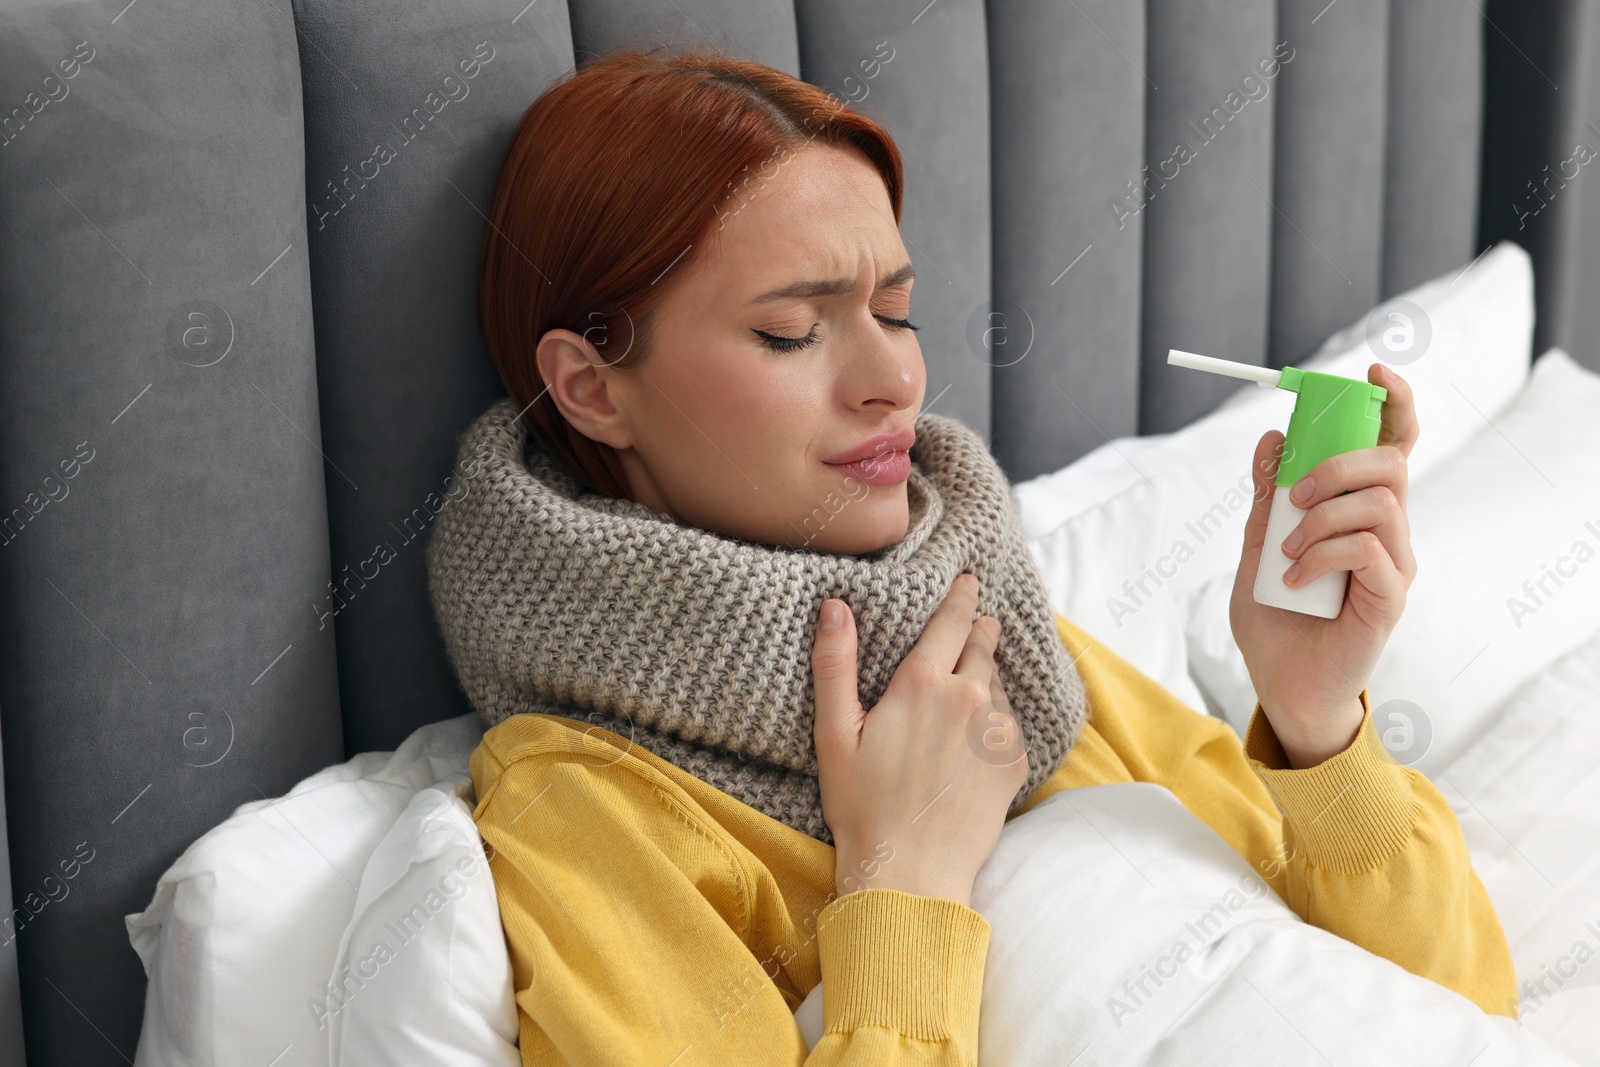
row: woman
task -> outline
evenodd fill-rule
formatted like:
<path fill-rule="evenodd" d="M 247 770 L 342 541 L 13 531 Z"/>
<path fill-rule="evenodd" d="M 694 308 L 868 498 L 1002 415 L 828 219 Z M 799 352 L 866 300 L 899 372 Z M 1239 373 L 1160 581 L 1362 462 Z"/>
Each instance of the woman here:
<path fill-rule="evenodd" d="M 903 184 L 899 154 L 882 128 L 811 86 L 763 66 L 701 55 L 665 59 L 634 51 L 594 61 L 540 96 L 519 125 L 503 167 L 481 261 L 481 322 L 510 396 L 479 418 L 461 440 L 456 487 L 429 546 L 430 587 L 452 662 L 471 700 L 492 725 L 470 762 L 513 965 L 525 1063 L 974 1063 L 988 923 L 969 906 L 973 881 L 1007 820 L 1057 790 L 1122 780 L 1161 783 L 1246 858 L 1301 917 L 1504 1014 L 1516 1012 L 1510 951 L 1449 806 L 1425 778 L 1385 757 L 1364 688 L 1416 571 L 1405 517 L 1406 457 L 1419 433 L 1407 384 L 1375 363 L 1371 380 L 1388 388 L 1381 445 L 1320 463 L 1307 479 L 1297 584 L 1332 569 L 1352 570 L 1347 606 L 1333 621 L 1262 607 L 1251 595 L 1282 434 L 1263 434 L 1230 621 L 1260 697 L 1243 744 L 1223 721 L 1196 712 L 1051 610 L 1017 527 L 1005 480 L 978 438 L 954 420 L 922 410 L 927 382 L 909 306 L 914 273 L 897 229 Z M 824 977 L 826 1034 L 809 1055 L 791 1013 Z"/>

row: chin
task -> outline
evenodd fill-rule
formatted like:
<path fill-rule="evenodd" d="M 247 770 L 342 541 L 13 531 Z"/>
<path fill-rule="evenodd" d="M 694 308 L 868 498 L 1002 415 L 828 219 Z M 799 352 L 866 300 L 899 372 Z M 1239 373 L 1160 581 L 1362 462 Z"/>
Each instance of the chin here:
<path fill-rule="evenodd" d="M 892 545 L 904 537 L 909 527 L 909 513 L 902 482 L 897 500 L 887 495 L 880 501 L 866 501 L 859 505 L 852 505 L 856 510 L 854 515 L 841 514 L 808 546 L 814 550 L 839 554 L 864 555 Z"/>

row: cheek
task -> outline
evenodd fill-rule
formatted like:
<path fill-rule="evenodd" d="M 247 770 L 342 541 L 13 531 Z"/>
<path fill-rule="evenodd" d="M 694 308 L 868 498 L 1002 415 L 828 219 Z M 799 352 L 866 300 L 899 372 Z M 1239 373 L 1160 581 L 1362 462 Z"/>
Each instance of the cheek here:
<path fill-rule="evenodd" d="M 689 359 L 676 361 L 670 383 L 661 383 L 672 401 L 705 437 L 694 434 L 707 449 L 712 441 L 720 449 L 748 457 L 751 463 L 767 466 L 796 464 L 812 444 L 820 418 L 818 409 L 824 397 L 819 374 L 807 373 L 818 366 L 816 359 L 807 360 L 804 353 L 767 355 L 702 349 Z M 678 417 L 667 404 L 665 415 Z"/>

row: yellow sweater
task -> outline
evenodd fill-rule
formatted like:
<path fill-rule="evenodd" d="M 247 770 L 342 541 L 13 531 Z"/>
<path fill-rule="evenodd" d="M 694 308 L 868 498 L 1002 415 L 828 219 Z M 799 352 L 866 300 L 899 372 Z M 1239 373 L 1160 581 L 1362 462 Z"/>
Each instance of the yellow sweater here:
<path fill-rule="evenodd" d="M 612 733 L 556 716 L 521 713 L 487 730 L 469 762 L 478 798 L 474 816 L 488 851 L 511 958 L 524 1064 L 754 1065 L 971 1064 L 976 1061 L 979 1006 L 990 925 L 978 912 L 957 902 L 884 888 L 834 895 L 834 848 L 778 822 Z M 1058 614 L 1056 628 L 1083 676 L 1093 716 L 1064 765 L 1029 798 L 1023 810 L 1059 789 L 1131 780 L 1163 784 L 1242 855 L 1300 917 L 1464 995 L 1488 1012 L 1515 1015 L 1516 987 L 1509 949 L 1491 902 L 1476 875 L 1453 810 L 1425 776 L 1390 759 L 1376 734 L 1366 691 L 1361 729 L 1349 748 L 1312 769 L 1291 770 L 1258 703 L 1242 743 L 1228 724 L 1192 708 Z M 792 1012 L 824 976 L 825 1034 L 809 1056 Z"/>

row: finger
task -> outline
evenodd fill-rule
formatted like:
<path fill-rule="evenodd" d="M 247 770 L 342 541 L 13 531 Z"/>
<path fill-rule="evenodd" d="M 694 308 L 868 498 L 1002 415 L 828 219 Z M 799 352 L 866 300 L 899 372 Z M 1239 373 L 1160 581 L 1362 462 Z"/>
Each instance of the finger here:
<path fill-rule="evenodd" d="M 995 696 L 995 689 L 991 686 L 989 702 L 978 711 L 974 723 L 969 725 L 969 739 L 975 742 L 974 753 L 990 766 L 1013 766 L 1026 761 L 1027 750 L 1019 723 L 1002 695 L 998 700 Z"/>
<path fill-rule="evenodd" d="M 862 714 L 857 685 L 857 636 L 851 610 L 841 599 L 829 598 L 819 609 L 817 632 L 811 655 L 815 702 L 814 735 L 819 752 L 857 743 L 860 735 Z M 839 626 L 831 629 L 824 625 L 831 610 L 837 610 Z"/>
<path fill-rule="evenodd" d="M 979 580 L 971 573 L 961 573 L 953 581 L 951 590 L 926 625 L 923 633 L 913 647 L 941 674 L 952 673 L 971 632 L 978 601 Z"/>
<path fill-rule="evenodd" d="M 1414 573 L 1414 557 L 1411 549 L 1408 518 L 1394 494 L 1385 486 L 1370 486 L 1322 502 L 1307 511 L 1297 526 L 1286 535 L 1282 550 L 1290 559 L 1298 559 L 1319 541 L 1342 534 L 1368 529 L 1376 535 L 1403 574 Z M 1298 545 L 1289 547 L 1297 530 L 1303 538 Z"/>
<path fill-rule="evenodd" d="M 1417 420 L 1413 392 L 1409 384 L 1392 370 L 1382 363 L 1374 363 L 1369 368 L 1368 382 L 1384 387 L 1388 392 L 1382 407 L 1381 425 L 1378 443 L 1393 445 L 1408 457 L 1420 434 L 1420 428 Z"/>
<path fill-rule="evenodd" d="M 1408 469 L 1406 456 L 1394 445 L 1379 445 L 1345 452 L 1325 458 L 1317 464 L 1291 489 L 1290 500 L 1297 507 L 1308 510 L 1324 500 L 1374 485 L 1383 485 L 1393 492 L 1401 507 L 1405 506 L 1408 490 Z"/>
<path fill-rule="evenodd" d="M 1300 588 L 1325 573 L 1336 570 L 1350 570 L 1352 577 L 1378 596 L 1398 602 L 1404 598 L 1406 584 L 1394 562 L 1372 531 L 1361 531 L 1319 541 L 1298 560 L 1301 571 L 1289 585 Z"/>
<path fill-rule="evenodd" d="M 1017 740 L 1021 742 L 1020 727 L 1016 725 L 1016 718 L 1002 683 L 998 668 L 992 675 L 990 685 L 990 701 L 992 709 L 999 712 L 1002 717 L 1011 722 L 1017 733 Z"/>
<path fill-rule="evenodd" d="M 969 724 L 969 741 L 975 743 L 974 751 L 984 762 L 994 766 L 1026 765 L 1026 750 L 1020 725 L 1010 705 L 1001 682 L 1000 673 L 993 661 L 993 646 L 984 646 L 988 648 L 987 656 L 974 656 L 972 661 L 975 675 L 983 678 L 982 671 L 989 670 L 987 679 L 989 697 L 986 705 L 979 709 L 975 723 Z M 988 629 L 989 624 L 998 625 L 998 620 L 986 615 L 972 628 L 975 634 Z M 956 673 L 962 673 L 959 664 Z M 964 664 L 968 657 L 963 653 Z"/>
<path fill-rule="evenodd" d="M 974 622 L 967 640 L 961 652 L 954 670 L 955 674 L 972 676 L 988 684 L 995 671 L 993 655 L 998 643 L 999 631 L 999 620 L 985 614 Z"/>
<path fill-rule="evenodd" d="M 991 700 L 995 706 L 1011 715 L 1011 708 L 1000 677 L 1000 672 L 996 668 L 991 677 Z"/>

